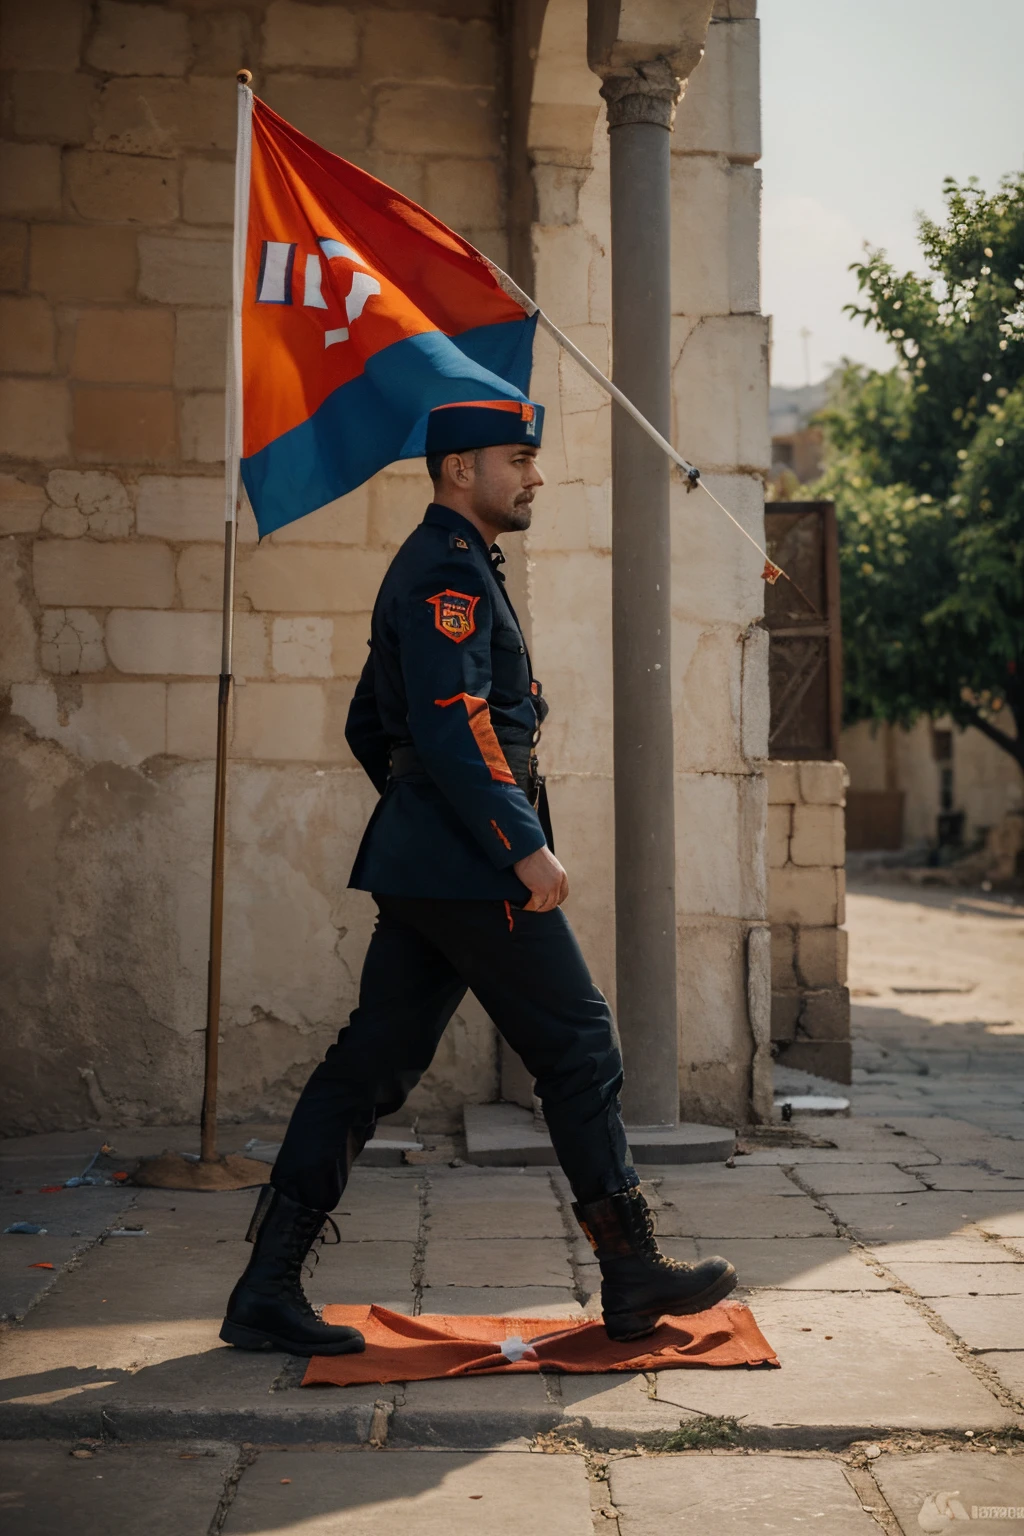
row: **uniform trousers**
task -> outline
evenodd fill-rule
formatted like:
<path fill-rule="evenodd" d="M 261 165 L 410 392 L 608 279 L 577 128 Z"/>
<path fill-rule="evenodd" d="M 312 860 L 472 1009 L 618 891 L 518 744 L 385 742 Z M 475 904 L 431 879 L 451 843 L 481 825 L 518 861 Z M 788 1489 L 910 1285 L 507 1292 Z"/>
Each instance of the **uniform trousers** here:
<path fill-rule="evenodd" d="M 272 1173 L 272 1185 L 307 1207 L 328 1211 L 338 1204 L 354 1159 L 374 1132 L 377 1117 L 397 1112 L 430 1064 L 444 1030 L 468 990 L 473 992 L 534 1079 L 556 1154 L 578 1201 L 590 1203 L 636 1183 L 619 1109 L 622 1065 L 615 1026 L 606 1000 L 592 980 L 577 941 L 561 909 L 532 913 L 502 901 L 411 898 L 374 894 L 379 914 L 363 965 L 358 1006 L 302 1090 Z"/>

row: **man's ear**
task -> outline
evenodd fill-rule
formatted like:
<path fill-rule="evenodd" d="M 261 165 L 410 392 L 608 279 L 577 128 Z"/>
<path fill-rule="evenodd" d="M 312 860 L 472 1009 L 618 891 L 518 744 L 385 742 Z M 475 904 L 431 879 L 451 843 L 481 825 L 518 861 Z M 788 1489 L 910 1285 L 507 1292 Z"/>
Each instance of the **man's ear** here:
<path fill-rule="evenodd" d="M 462 486 L 468 484 L 469 479 L 470 461 L 461 454 L 452 454 L 447 461 L 449 468 L 449 473 L 456 484 Z"/>

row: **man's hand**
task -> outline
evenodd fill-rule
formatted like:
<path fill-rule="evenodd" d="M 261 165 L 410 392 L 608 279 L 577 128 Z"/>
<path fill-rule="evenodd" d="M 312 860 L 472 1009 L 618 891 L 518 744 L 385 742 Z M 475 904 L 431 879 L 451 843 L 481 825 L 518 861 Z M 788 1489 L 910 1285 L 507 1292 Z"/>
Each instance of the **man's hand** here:
<path fill-rule="evenodd" d="M 513 865 L 514 871 L 531 893 L 530 899 L 525 905 L 524 910 L 537 912 L 554 910 L 565 901 L 569 893 L 569 886 L 566 872 L 558 860 L 545 845 Z"/>

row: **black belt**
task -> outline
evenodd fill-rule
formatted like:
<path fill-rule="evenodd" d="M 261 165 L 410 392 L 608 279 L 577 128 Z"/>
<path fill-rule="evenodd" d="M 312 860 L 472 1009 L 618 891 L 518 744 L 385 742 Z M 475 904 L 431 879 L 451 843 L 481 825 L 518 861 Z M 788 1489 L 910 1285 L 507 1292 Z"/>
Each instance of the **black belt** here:
<path fill-rule="evenodd" d="M 499 743 L 504 757 L 518 787 L 523 790 L 532 806 L 536 808 L 544 780 L 540 773 L 536 753 L 531 745 Z M 418 776 L 430 778 L 414 746 L 410 744 L 398 743 L 391 746 L 390 753 L 390 777 L 395 781 Z"/>

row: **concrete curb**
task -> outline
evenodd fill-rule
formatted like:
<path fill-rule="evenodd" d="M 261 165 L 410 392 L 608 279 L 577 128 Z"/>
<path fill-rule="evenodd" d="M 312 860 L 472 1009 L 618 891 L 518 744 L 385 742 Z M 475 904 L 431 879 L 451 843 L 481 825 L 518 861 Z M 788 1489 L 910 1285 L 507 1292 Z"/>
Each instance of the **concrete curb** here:
<path fill-rule="evenodd" d="M 332 1393 L 328 1402 L 273 1404 L 216 1407 L 107 1401 L 97 1405 L 0 1404 L 0 1442 L 22 1440 L 70 1440 L 92 1438 L 123 1442 L 208 1440 L 262 1445 L 369 1444 L 373 1427 L 375 1403 L 365 1400 L 345 1403 Z M 403 1407 L 400 1387 L 377 1389 L 398 1400 L 388 1419 L 386 1444 L 390 1447 L 418 1447 L 461 1449 L 491 1447 L 554 1432 L 600 1452 L 644 1446 L 657 1450 L 665 1431 L 696 1417 L 666 1404 L 666 1426 L 658 1430 L 648 1425 L 601 1424 L 555 1404 L 482 1410 L 478 1404 L 461 1408 Z M 923 1430 L 900 1424 L 866 1423 L 838 1425 L 759 1425 L 743 1422 L 742 1444 L 757 1450 L 840 1450 L 854 1442 L 910 1433 L 925 1441 L 964 1436 L 958 1425 Z M 995 1412 L 990 1430 L 1006 1429 L 1006 1415 Z M 974 1434 L 985 1435 L 987 1427 L 977 1426 Z"/>

